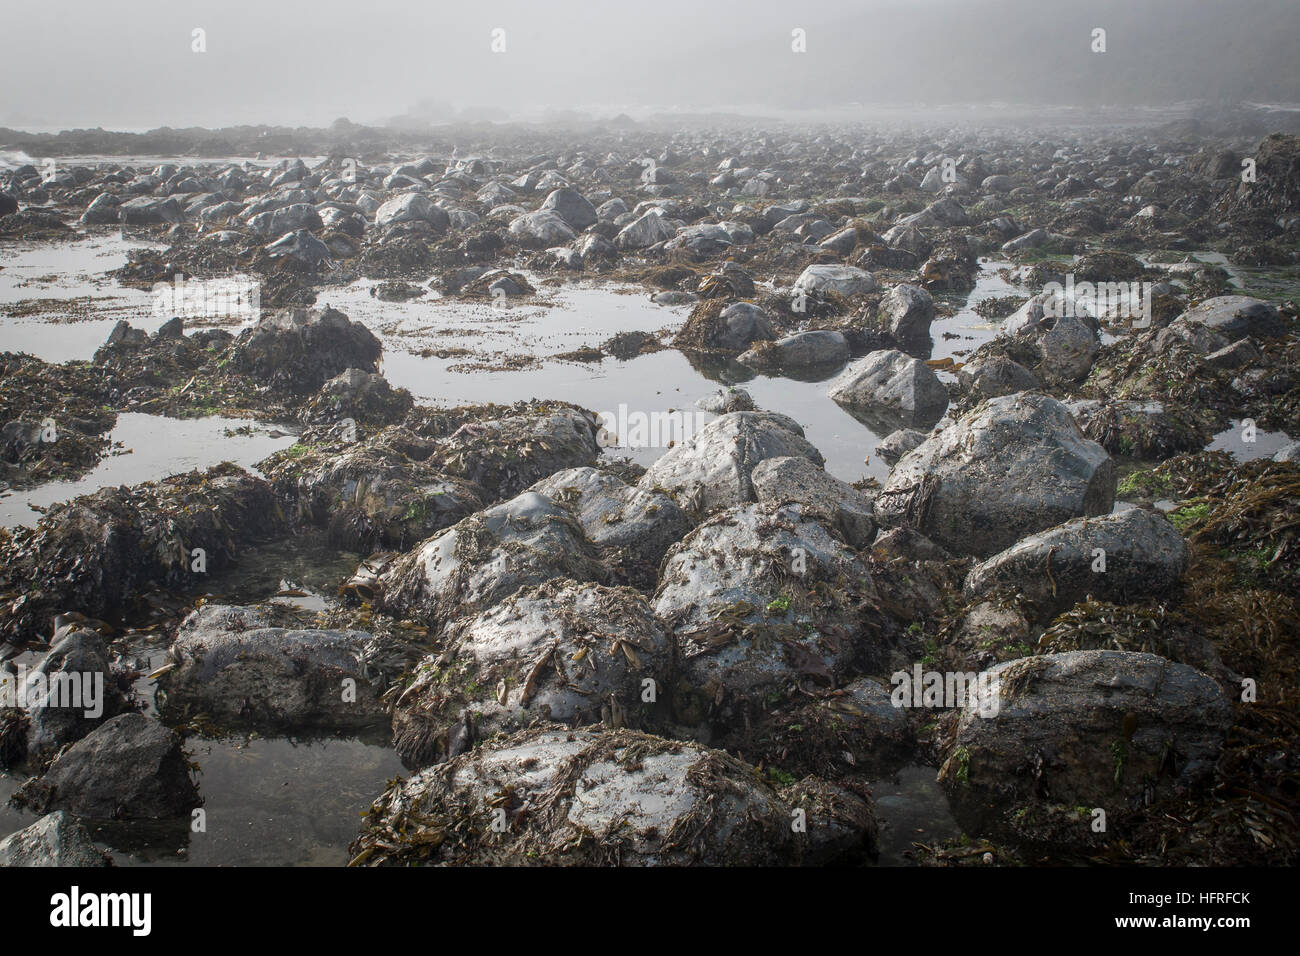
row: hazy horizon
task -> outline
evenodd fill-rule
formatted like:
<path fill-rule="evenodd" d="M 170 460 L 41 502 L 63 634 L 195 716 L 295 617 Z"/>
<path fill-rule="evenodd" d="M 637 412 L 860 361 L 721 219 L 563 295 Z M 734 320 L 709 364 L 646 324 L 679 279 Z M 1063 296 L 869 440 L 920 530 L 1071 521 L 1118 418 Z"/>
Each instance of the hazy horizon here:
<path fill-rule="evenodd" d="M 892 0 L 777 2 L 773 0 L 662 0 L 649 9 L 558 0 L 473 4 L 373 2 L 171 2 L 147 0 L 93 4 L 57 0 L 13 9 L 5 15 L 12 44 L 0 66 L 0 126 L 35 130 L 95 127 L 114 129 L 246 125 L 323 126 L 340 117 L 371 124 L 413 112 L 422 120 L 537 117 L 547 110 L 576 110 L 598 115 L 653 110 L 798 112 L 837 109 L 853 103 L 882 105 L 1004 103 L 1097 106 L 1105 104 L 1159 105 L 1191 100 L 1300 102 L 1300 70 L 1292 54 L 1300 34 L 1300 5 L 1291 0 L 1147 0 L 1096 0 L 1067 4 L 1012 0 Z M 193 29 L 206 30 L 206 53 L 191 51 Z M 1092 52 L 1092 30 L 1106 29 L 1106 52 Z M 794 29 L 806 31 L 806 53 L 791 50 Z M 493 29 L 504 29 L 505 52 L 492 52 Z"/>

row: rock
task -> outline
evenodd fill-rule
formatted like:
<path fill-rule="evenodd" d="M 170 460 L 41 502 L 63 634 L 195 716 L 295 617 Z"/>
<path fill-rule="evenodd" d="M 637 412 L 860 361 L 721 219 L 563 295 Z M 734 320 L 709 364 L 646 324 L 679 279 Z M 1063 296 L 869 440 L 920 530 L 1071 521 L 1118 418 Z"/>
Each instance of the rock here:
<path fill-rule="evenodd" d="M 267 254 L 274 258 L 287 256 L 309 265 L 313 265 L 333 258 L 330 248 L 306 229 L 285 234 L 279 239 L 265 247 Z"/>
<path fill-rule="evenodd" d="M 87 207 L 79 221 L 85 225 L 101 225 L 117 223 L 120 219 L 120 200 L 111 193 L 104 192 L 99 194 Z M 0 215 L 7 214 L 0 208 Z"/>
<path fill-rule="evenodd" d="M 511 221 L 509 227 L 509 234 L 521 242 L 536 246 L 551 246 L 567 242 L 575 238 L 575 232 L 559 214 L 549 209 L 539 210 L 521 215 Z"/>
<path fill-rule="evenodd" d="M 648 726 L 658 708 L 654 702 L 666 704 L 676 655 L 674 641 L 657 622 L 644 597 L 628 587 L 612 588 L 569 580 L 556 580 L 520 590 L 503 602 L 453 627 L 442 653 L 428 657 L 414 669 L 412 680 L 394 704 L 394 740 L 399 755 L 408 766 L 418 767 L 452 758 L 481 741 L 537 724 L 585 725 L 603 723 L 612 728 Z"/>
<path fill-rule="evenodd" d="M 387 425 L 400 421 L 414 405 L 413 397 L 404 389 L 394 390 L 381 374 L 351 367 L 324 383 L 318 392 L 299 413 L 299 419 L 303 424 L 330 425 L 349 418 L 360 424 L 375 425 Z"/>
<path fill-rule="evenodd" d="M 806 457 L 821 466 L 825 462 L 818 450 L 806 440 L 799 425 L 785 416 L 767 412 L 734 412 L 722 416 L 706 425 L 685 441 L 670 449 L 649 467 L 638 483 L 646 491 L 661 488 L 672 494 L 687 512 L 706 513 L 715 509 L 755 501 L 756 497 L 751 480 L 752 471 L 763 459 L 795 455 Z"/>
<path fill-rule="evenodd" d="M 967 576 L 964 588 L 967 599 L 976 599 L 1001 586 L 1019 591 L 1035 601 L 1043 621 L 1089 597 L 1124 604 L 1141 598 L 1166 596 L 1177 587 L 1188 566 L 1191 552 L 1181 534 L 1165 517 L 1138 507 L 1097 517 L 1075 519 L 1050 530 L 1030 536 L 974 567 Z"/>
<path fill-rule="evenodd" d="M 1286 329 L 1275 308 L 1264 300 L 1238 295 L 1227 295 L 1208 299 L 1189 309 L 1176 319 L 1162 335 L 1173 330 L 1175 326 L 1197 325 L 1226 338 L 1229 343 L 1248 336 L 1255 338 L 1276 338 L 1286 335 Z"/>
<path fill-rule="evenodd" d="M 715 515 L 667 553 L 654 599 L 655 611 L 676 633 L 682 652 L 674 711 L 681 724 L 707 726 L 727 740 L 779 699 L 796 695 L 801 684 L 833 688 L 860 668 L 880 662 L 880 651 L 867 637 L 861 608 L 873 606 L 877 596 L 869 572 L 857 555 L 802 506 L 764 503 L 732 507 Z"/>
<path fill-rule="evenodd" d="M 670 496 L 662 492 L 628 485 L 613 474 L 588 467 L 563 470 L 539 482 L 530 489 L 572 510 L 588 539 L 604 551 L 608 563 L 635 585 L 653 587 L 660 563 L 667 550 L 691 529 L 692 523 Z"/>
<path fill-rule="evenodd" d="M 474 483 L 498 498 L 514 495 L 540 480 L 564 469 L 594 465 L 601 452 L 598 436 L 600 425 L 590 413 L 565 405 L 540 406 L 516 415 L 468 422 L 439 442 L 430 462 L 449 474 Z"/>
<path fill-rule="evenodd" d="M 26 673 L 23 692 L 28 725 L 25 754 L 30 763 L 37 763 L 63 746 L 82 738 L 102 722 L 124 711 L 127 706 L 127 698 L 111 666 L 104 640 L 96 630 L 81 629 L 68 632 L 55 643 L 38 665 Z"/>
<path fill-rule="evenodd" d="M 752 398 L 746 390 L 737 386 L 729 386 L 721 388 L 713 394 L 700 399 L 696 403 L 697 407 L 707 412 L 720 415 L 735 411 L 752 411 L 756 407 Z"/>
<path fill-rule="evenodd" d="M 1282 448 L 1274 455 L 1272 460 L 1279 462 L 1285 462 L 1300 463 L 1300 441 L 1293 441 Z"/>
<path fill-rule="evenodd" d="M 1247 337 L 1237 341 L 1205 356 L 1202 360 L 1206 366 L 1223 371 L 1233 371 L 1248 366 L 1257 366 L 1263 362 L 1263 354 L 1253 340 Z"/>
<path fill-rule="evenodd" d="M 182 721 L 204 712 L 220 726 L 249 726 L 273 730 L 308 729 L 342 732 L 387 725 L 387 710 L 378 698 L 406 663 L 396 654 L 397 667 L 385 675 L 381 660 L 383 642 L 360 631 L 275 628 L 257 609 L 208 604 L 191 613 L 181 625 L 168 655 L 175 668 L 160 678 L 168 719 Z"/>
<path fill-rule="evenodd" d="M 808 294 L 834 292 L 847 297 L 868 293 L 876 289 L 877 283 L 872 274 L 855 267 L 840 265 L 810 265 L 800 274 L 793 287 L 794 291 Z"/>
<path fill-rule="evenodd" d="M 0 842 L 0 867 L 105 867 L 111 865 L 111 859 L 94 845 L 92 837 L 81 823 L 62 810 L 45 816 L 26 828 L 13 833 Z"/>
<path fill-rule="evenodd" d="M 85 738 L 59 754 L 44 776 L 27 781 L 13 799 L 40 813 L 63 809 L 77 816 L 98 819 L 166 819 L 185 815 L 200 804 L 181 745 L 181 738 L 158 721 L 137 713 L 126 713 L 103 724 Z"/>
<path fill-rule="evenodd" d="M 685 865 L 790 865 L 866 859 L 870 849 L 869 835 L 847 823 L 870 815 L 827 807 L 822 813 L 806 811 L 808 832 L 821 834 L 816 841 L 793 831 L 793 807 L 759 779 L 753 768 L 722 752 L 632 731 L 535 729 L 495 741 L 390 787 L 369 811 L 367 827 L 351 848 L 354 863 L 445 863 L 495 865 Z M 474 823 L 491 800 L 504 793 L 505 832 L 502 836 Z M 437 829 L 422 821 L 448 821 Z"/>
<path fill-rule="evenodd" d="M 842 363 L 849 358 L 851 350 L 847 339 L 841 332 L 830 330 L 815 330 L 793 334 L 770 343 L 764 343 L 742 354 L 738 359 L 741 363 L 755 367 L 804 368 Z"/>
<path fill-rule="evenodd" d="M 1087 376 L 1101 347 L 1100 342 L 1095 332 L 1081 319 L 1071 316 L 1064 316 L 1055 320 L 1051 328 L 1044 333 L 1039 344 L 1044 372 L 1051 378 L 1063 382 L 1076 382 Z"/>
<path fill-rule="evenodd" d="M 18 200 L 10 193 L 0 190 L 0 217 L 7 216 L 18 212 L 19 208 Z"/>
<path fill-rule="evenodd" d="M 574 232 L 579 232 L 596 223 L 599 217 L 593 205 L 575 189 L 568 187 L 562 187 L 551 192 L 545 199 L 540 208 L 544 210 L 553 210 Z"/>
<path fill-rule="evenodd" d="M 711 223 L 703 223 L 681 228 L 675 236 L 666 243 L 664 249 L 669 250 L 684 249 L 697 258 L 711 258 L 724 254 L 732 247 L 732 236 L 722 225 Z"/>
<path fill-rule="evenodd" d="M 615 244 L 619 249 L 627 251 L 641 249 L 669 239 L 674 235 L 674 228 L 669 225 L 660 209 L 652 208 L 638 218 L 624 226 L 615 239 Z"/>
<path fill-rule="evenodd" d="M 456 618 L 485 609 L 503 601 L 520 588 L 564 576 L 582 581 L 601 579 L 602 572 L 589 542 L 569 512 L 541 494 L 526 492 L 510 500 L 466 518 L 394 560 L 379 577 L 377 608 L 400 617 L 418 617 L 437 629 Z"/>
<path fill-rule="evenodd" d="M 994 354 L 977 356 L 958 371 L 958 379 L 971 393 L 977 401 L 1041 388 L 1042 384 L 1032 372 L 1006 356 Z"/>
<path fill-rule="evenodd" d="M 928 343 L 930 338 L 930 326 L 934 317 L 934 304 L 930 293 L 915 285 L 901 283 L 892 287 L 880 303 L 879 312 L 882 325 L 902 343 Z"/>
<path fill-rule="evenodd" d="M 860 549 L 869 546 L 875 536 L 872 499 L 864 493 L 828 473 L 808 458 L 794 456 L 766 459 L 753 469 L 751 479 L 759 502 L 771 502 L 778 505 L 793 503 L 801 505 L 805 513 L 819 517 L 831 527 L 837 528 L 849 545 Z"/>
<path fill-rule="evenodd" d="M 1214 680 L 1191 668 L 1151 654 L 1108 650 L 1088 650 L 1026 658 L 1001 664 L 986 672 L 998 689 L 997 716 L 982 718 L 974 707 L 963 711 L 939 779 L 961 814 L 979 818 L 1041 799 L 1069 807 L 1104 807 L 1111 815 L 1204 783 L 1211 777 L 1233 715 L 1231 706 Z"/>
<path fill-rule="evenodd" d="M 196 572 L 196 561 L 209 574 L 230 565 L 241 548 L 285 529 L 286 524 L 270 484 L 227 463 L 205 471 L 177 475 L 133 488 L 113 486 L 50 508 L 34 529 L 18 529 L 0 542 L 0 593 L 22 594 L 22 600 L 6 602 L 0 609 L 0 637 L 20 641 L 49 634 L 52 618 L 72 607 L 94 616 L 116 621 L 129 611 L 140 596 L 154 590 L 187 590 L 202 586 L 204 575 Z"/>
<path fill-rule="evenodd" d="M 180 223 L 183 219 L 183 212 L 174 199 L 158 199 L 143 196 L 121 203 L 119 210 L 120 221 L 128 225 L 151 225 L 169 223 Z"/>
<path fill-rule="evenodd" d="M 350 369 L 376 373 L 382 349 L 379 340 L 364 326 L 336 310 L 293 308 L 261 319 L 255 326 L 242 332 L 231 348 L 230 363 L 233 367 L 274 388 L 301 395 L 315 392 L 331 379 Z"/>
<path fill-rule="evenodd" d="M 917 447 L 927 439 L 927 433 L 914 429 L 899 429 L 890 433 L 876 445 L 876 453 L 888 464 L 893 465 L 903 456 Z"/>
<path fill-rule="evenodd" d="M 947 407 L 949 398 L 947 390 L 934 373 L 925 363 L 896 350 L 879 350 L 870 353 L 847 367 L 831 384 L 828 390 L 829 397 L 844 407 L 901 425 L 929 427 L 939 420 Z"/>
<path fill-rule="evenodd" d="M 952 552 L 987 557 L 1014 544 L 1018 539 L 1077 517 L 1106 514 L 1112 510 L 1116 481 L 1114 464 L 1102 447 L 1085 438 L 1068 410 L 1060 402 L 1038 393 L 1020 393 L 989 400 L 930 438 L 899 461 L 875 502 L 877 519 L 885 525 L 910 524 Z"/>
<path fill-rule="evenodd" d="M 775 328 L 765 312 L 759 306 L 746 302 L 737 302 L 728 306 L 718 315 L 716 324 L 705 343 L 711 348 L 726 351 L 742 351 L 757 341 L 775 339 Z"/>
<path fill-rule="evenodd" d="M 386 201 L 377 209 L 374 216 L 376 227 L 381 229 L 403 223 L 420 222 L 427 223 L 439 234 L 445 233 L 450 227 L 450 219 L 446 211 L 418 193 L 405 193 Z"/>
<path fill-rule="evenodd" d="M 249 229 L 263 236 L 280 236 L 301 230 L 316 232 L 324 228 L 324 223 L 314 207 L 307 203 L 294 203 L 257 215 L 248 220 Z"/>

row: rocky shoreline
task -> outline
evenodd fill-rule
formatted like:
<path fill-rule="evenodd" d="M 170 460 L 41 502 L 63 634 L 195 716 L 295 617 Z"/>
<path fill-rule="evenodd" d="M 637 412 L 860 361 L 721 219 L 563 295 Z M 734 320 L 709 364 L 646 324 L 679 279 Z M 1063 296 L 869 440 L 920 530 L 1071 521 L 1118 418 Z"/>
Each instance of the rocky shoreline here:
<path fill-rule="evenodd" d="M 229 733 L 372 735 L 390 744 L 412 775 L 377 793 L 346 856 L 352 864 L 633 865 L 858 865 L 879 857 L 881 824 L 872 782 L 920 764 L 933 773 L 965 835 L 908 851 L 919 865 L 1283 865 L 1297 860 L 1297 507 L 1300 491 L 1300 137 L 1195 130 L 1085 131 L 652 130 L 631 126 L 562 137 L 525 129 L 448 144 L 371 138 L 363 128 L 288 134 L 261 147 L 324 158 L 228 163 L 241 141 L 211 138 L 192 161 L 142 165 L 65 161 L 0 170 L 0 241 L 52 246 L 101 231 L 146 241 L 112 277 L 128 289 L 247 280 L 258 293 L 251 312 L 193 317 L 182 308 L 151 332 L 122 319 L 90 361 L 52 362 L 6 350 L 0 357 L 0 481 L 17 490 L 90 473 L 120 413 L 277 421 L 298 437 L 250 471 L 228 464 L 79 496 L 0 536 L 0 651 L 21 702 L 0 708 L 0 764 L 24 780 L 14 799 L 32 825 L 0 841 L 0 863 L 103 861 L 86 828 L 104 821 L 187 823 L 203 805 L 187 756 L 188 737 Z M 594 369 L 675 349 L 722 387 L 716 395 L 683 396 L 714 416 L 644 466 L 619 455 L 602 409 L 503 388 L 495 403 L 434 406 L 389 383 L 380 336 L 329 301 L 359 279 L 383 302 L 432 300 L 508 309 L 580 280 L 620 283 L 690 313 L 674 331 L 620 332 L 563 357 Z M 207 574 L 239 569 L 254 549 L 314 535 L 356 558 L 323 609 L 214 598 Z M 886 479 L 841 480 L 790 409 L 760 407 L 741 384 L 758 376 L 811 382 L 862 427 L 861 455 L 890 463 Z M 989 333 L 954 345 L 938 333 L 994 263 L 1024 295 L 981 300 Z M 93 717 L 46 692 L 75 682 L 104 688 Z M 1257 432 L 1281 434 L 1275 454 L 1254 455 Z M 143 646 L 168 648 L 164 664 L 139 667 Z M 1241 269 L 1268 285 L 1243 289 Z"/>

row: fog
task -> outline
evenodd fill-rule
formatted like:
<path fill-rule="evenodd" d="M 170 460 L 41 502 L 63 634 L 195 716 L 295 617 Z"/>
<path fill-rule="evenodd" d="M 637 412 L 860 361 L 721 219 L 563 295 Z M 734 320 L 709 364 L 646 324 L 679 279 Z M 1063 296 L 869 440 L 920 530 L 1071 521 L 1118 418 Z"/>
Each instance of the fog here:
<path fill-rule="evenodd" d="M 468 3 L 325 0 L 306 2 L 147 0 L 90 3 L 51 0 L 11 6 L 5 12 L 6 50 L 0 65 L 0 125 L 31 130 L 73 127 L 137 128 L 247 124 L 324 125 L 341 116 L 369 124 L 412 112 L 422 120 L 537 117 L 547 110 L 576 109 L 597 116 L 658 110 L 780 112 L 879 104 L 911 107 L 955 103 L 1074 104 L 1167 104 L 1185 100 L 1300 102 L 1300 68 L 1293 54 L 1300 36 L 1300 5 L 1293 0 L 1106 0 L 1067 3 L 1056 0 L 799 0 L 657 0 L 647 3 L 560 0 Z M 1106 30 L 1106 52 L 1092 52 L 1094 27 Z M 194 29 L 205 30 L 206 52 L 192 51 Z M 806 53 L 791 50 L 796 28 L 806 35 Z M 504 30 L 504 52 L 493 52 L 493 30 Z"/>

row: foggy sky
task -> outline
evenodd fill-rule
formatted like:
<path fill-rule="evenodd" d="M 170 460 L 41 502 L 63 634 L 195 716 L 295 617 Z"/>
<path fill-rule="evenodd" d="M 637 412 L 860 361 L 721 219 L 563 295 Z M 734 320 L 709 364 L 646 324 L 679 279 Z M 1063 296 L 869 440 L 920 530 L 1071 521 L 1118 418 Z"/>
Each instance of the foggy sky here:
<path fill-rule="evenodd" d="M 1295 0 L 832 0 L 463 0 L 260 0 L 34 0 L 6 6 L 0 72 L 0 125 L 20 128 L 206 126 L 245 124 L 326 125 L 339 116 L 370 123 L 404 113 L 419 101 L 442 102 L 450 108 L 499 107 L 516 119 L 547 108 L 577 108 L 600 115 L 661 109 L 795 110 L 855 103 L 904 105 L 995 101 L 1087 105 L 1210 99 L 1300 102 L 1300 3 Z M 1108 50 L 1100 56 L 1089 51 L 1092 27 L 1106 28 Z M 807 31 L 807 54 L 791 52 L 791 29 Z M 207 53 L 191 52 L 191 30 L 206 29 Z M 506 53 L 490 51 L 492 29 L 506 30 Z"/>

